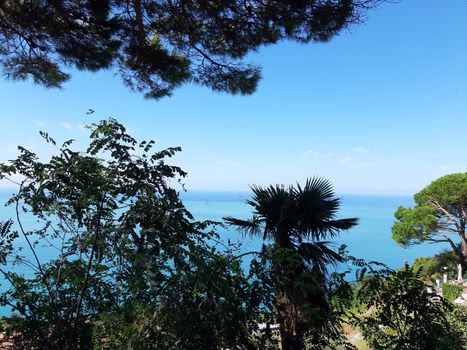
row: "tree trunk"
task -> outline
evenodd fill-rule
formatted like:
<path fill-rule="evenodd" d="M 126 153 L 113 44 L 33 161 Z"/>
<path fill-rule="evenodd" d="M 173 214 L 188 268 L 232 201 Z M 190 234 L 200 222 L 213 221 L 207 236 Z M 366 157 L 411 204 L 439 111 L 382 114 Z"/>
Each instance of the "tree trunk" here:
<path fill-rule="evenodd" d="M 462 267 L 462 272 L 464 275 L 467 271 L 467 243 L 463 238 L 461 241 L 461 247 L 462 255 L 460 263 Z"/>
<path fill-rule="evenodd" d="M 282 333 L 281 331 L 281 346 L 282 350 L 304 350 L 305 346 L 302 338 L 300 337 L 294 336 L 289 333 Z"/>
<path fill-rule="evenodd" d="M 302 332 L 300 331 L 299 320 L 299 316 L 295 306 L 293 304 L 284 294 L 279 294 L 277 298 L 278 320 L 280 326 L 281 344 L 281 350 L 304 350 L 305 346 Z"/>
<path fill-rule="evenodd" d="M 290 279 L 291 278 L 284 273 L 283 269 L 273 257 L 272 264 L 272 269 L 276 279 L 276 291 L 276 306 L 278 313 L 278 320 L 281 339 L 281 350 L 304 350 L 305 348 L 303 336 L 303 332 L 300 331 L 299 323 L 300 313 L 293 301 L 284 289 L 280 284 Z M 286 285 L 286 290 L 292 286 Z"/>

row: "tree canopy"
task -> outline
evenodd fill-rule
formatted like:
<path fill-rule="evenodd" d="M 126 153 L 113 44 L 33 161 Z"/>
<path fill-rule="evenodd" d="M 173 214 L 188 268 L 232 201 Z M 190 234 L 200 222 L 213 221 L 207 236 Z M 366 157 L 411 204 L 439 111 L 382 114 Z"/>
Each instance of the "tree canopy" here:
<path fill-rule="evenodd" d="M 153 141 L 138 142 L 129 135 L 124 127 L 112 118 L 91 126 L 91 142 L 85 151 L 75 150 L 72 139 L 57 147 L 57 153 L 48 161 L 41 161 L 36 154 L 20 146 L 20 156 L 6 164 L 0 164 L 0 179 L 20 178 L 17 191 L 7 203 L 14 208 L 14 218 L 4 218 L 0 225 L 0 305 L 10 307 L 14 315 L 8 319 L 7 336 L 11 337 L 18 349 L 191 349 L 256 349 L 259 341 L 250 330 L 257 327 L 257 317 L 268 313 L 268 287 L 262 283 L 261 264 L 257 263 L 249 276 L 241 267 L 241 260 L 233 256 L 235 246 L 224 244 L 225 252 L 213 246 L 218 239 L 211 222 L 196 222 L 183 204 L 172 184 L 186 175 L 179 167 L 168 164 L 168 159 L 180 150 L 176 147 L 154 152 Z M 57 143 L 46 133 L 41 134 L 52 146 Z"/>
<path fill-rule="evenodd" d="M 415 202 L 415 206 L 412 208 L 399 207 L 395 214 L 397 220 L 392 227 L 392 236 L 395 241 L 404 246 L 425 242 L 432 243 L 448 243 L 458 257 L 459 261 L 463 266 L 464 272 L 467 268 L 467 234 L 466 230 L 467 208 L 467 173 L 457 173 L 444 176 L 434 181 L 414 196 Z M 460 245 L 457 243 L 460 239 Z"/>
<path fill-rule="evenodd" d="M 49 87 L 58 87 L 70 77 L 67 67 L 93 71 L 107 69 L 117 72 L 129 88 L 143 93 L 148 98 L 159 98 L 171 94 L 174 89 L 185 83 L 190 82 L 206 86 L 216 91 L 246 94 L 254 93 L 261 74 L 260 67 L 244 62 L 244 56 L 264 45 L 273 44 L 285 39 L 306 43 L 312 41 L 327 41 L 349 26 L 362 21 L 367 10 L 385 0 L 352 0 L 250 1 L 228 0 L 224 1 L 148 0 L 0 0 L 0 61 L 6 78 L 22 80 L 32 78 L 35 83 Z"/>

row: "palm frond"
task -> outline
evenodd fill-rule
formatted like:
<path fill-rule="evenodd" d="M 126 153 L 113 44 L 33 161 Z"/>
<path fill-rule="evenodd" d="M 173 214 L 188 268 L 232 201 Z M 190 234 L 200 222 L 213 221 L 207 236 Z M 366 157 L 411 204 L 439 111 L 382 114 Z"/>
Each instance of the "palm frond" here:
<path fill-rule="evenodd" d="M 291 195 L 291 191 L 282 185 L 273 185 L 265 188 L 253 185 L 251 188 L 253 192 L 253 197 L 245 202 L 254 208 L 254 214 L 263 220 L 265 224 L 264 239 L 272 239 L 278 241 L 283 241 L 288 240 L 286 236 L 291 230 L 293 226 L 293 217 L 292 213 L 293 209 L 293 196 Z"/>
<path fill-rule="evenodd" d="M 333 229 L 341 231 L 349 230 L 357 225 L 359 221 L 359 219 L 354 217 L 355 218 L 348 218 L 336 220 L 332 220 L 328 223 Z"/>
<path fill-rule="evenodd" d="M 318 242 L 308 242 L 300 244 L 299 248 L 299 252 L 307 262 L 315 264 L 318 263 L 321 265 L 327 265 L 329 264 L 336 265 L 337 263 L 344 262 L 345 258 L 328 246 L 332 243 L 328 241 L 320 241 Z"/>
<path fill-rule="evenodd" d="M 294 219 L 296 234 L 306 236 L 315 240 L 320 240 L 329 237 L 335 237 L 342 230 L 346 230 L 356 225 L 357 219 L 353 218 L 338 220 L 335 219 L 340 206 L 340 199 L 336 198 L 330 182 L 322 178 L 314 177 L 307 180 L 304 189 L 298 185 L 294 192 L 295 196 L 296 214 Z"/>
<path fill-rule="evenodd" d="M 324 178 L 315 176 L 307 179 L 303 190 L 297 182 L 297 187 L 294 191 L 296 195 L 307 193 L 315 193 L 319 195 L 324 200 L 333 198 L 335 194 L 332 185 L 330 181 Z"/>
<path fill-rule="evenodd" d="M 328 238 L 335 238 L 339 236 L 343 232 L 341 231 L 346 231 L 358 224 L 358 218 L 346 218 L 348 219 L 333 220 L 329 221 L 325 221 L 319 224 L 314 225 L 310 230 L 305 233 L 302 230 L 301 235 L 313 240 L 320 240 Z"/>
<path fill-rule="evenodd" d="M 253 208 L 253 218 L 249 220 L 242 220 L 229 217 L 226 221 L 244 234 L 256 236 L 263 236 L 263 240 L 271 239 L 277 243 L 288 246 L 294 240 L 301 243 L 304 238 L 319 241 L 336 237 L 339 233 L 355 226 L 358 222 L 357 218 L 336 219 L 340 204 L 340 200 L 335 195 L 331 183 L 326 179 L 318 177 L 307 178 L 303 188 L 299 183 L 295 186 L 274 185 L 263 187 L 255 185 L 251 186 L 253 196 L 245 202 Z"/>
<path fill-rule="evenodd" d="M 230 216 L 228 217 L 224 217 L 223 220 L 226 221 L 227 225 L 234 227 L 238 231 L 245 235 L 250 236 L 258 236 L 262 237 L 264 229 L 263 221 L 255 215 L 250 219 L 244 220 L 235 218 Z"/>
<path fill-rule="evenodd" d="M 271 209 L 282 207 L 288 203 L 291 199 L 289 191 L 282 185 L 272 185 L 265 188 L 259 186 L 253 185 L 251 188 L 253 192 L 253 196 L 252 199 L 246 201 L 246 203 L 252 206 L 255 210 L 258 215 L 263 216 L 271 212 Z"/>

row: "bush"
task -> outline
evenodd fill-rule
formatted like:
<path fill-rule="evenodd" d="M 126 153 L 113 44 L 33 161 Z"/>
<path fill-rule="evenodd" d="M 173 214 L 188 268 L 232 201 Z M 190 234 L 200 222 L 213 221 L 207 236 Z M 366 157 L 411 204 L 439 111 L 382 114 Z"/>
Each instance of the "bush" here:
<path fill-rule="evenodd" d="M 443 293 L 443 297 L 452 302 L 459 296 L 463 289 L 463 287 L 462 286 L 454 285 L 446 283 L 443 283 L 442 286 Z"/>
<path fill-rule="evenodd" d="M 447 350 L 462 349 L 463 340 L 458 336 L 458 328 L 454 329 L 446 316 L 455 307 L 442 298 L 439 303 L 434 301 L 421 280 L 419 274 L 406 265 L 404 269 L 392 272 L 388 276 L 382 275 L 374 275 L 364 280 L 359 291 L 359 297 L 362 301 L 366 301 L 366 307 L 371 313 L 356 315 L 353 320 L 354 326 L 358 326 L 361 330 L 365 340 L 373 350 Z"/>
<path fill-rule="evenodd" d="M 446 250 L 432 257 L 421 257 L 416 259 L 413 265 L 414 271 L 418 271 L 422 279 L 431 279 L 440 278 L 444 271 L 444 267 L 446 267 L 446 272 L 451 276 L 457 276 L 457 270 L 458 258 L 453 251 Z"/>

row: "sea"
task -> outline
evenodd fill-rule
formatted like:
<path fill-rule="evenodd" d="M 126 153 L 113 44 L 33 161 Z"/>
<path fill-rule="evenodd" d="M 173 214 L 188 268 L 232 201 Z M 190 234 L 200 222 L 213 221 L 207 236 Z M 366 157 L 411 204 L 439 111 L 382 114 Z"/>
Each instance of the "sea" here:
<path fill-rule="evenodd" d="M 344 194 L 338 196 L 342 201 L 340 210 L 336 218 L 358 217 L 359 223 L 355 228 L 343 233 L 332 243 L 336 249 L 340 245 L 345 244 L 350 255 L 370 261 L 377 261 L 385 264 L 389 267 L 395 269 L 406 263 L 411 264 L 417 257 L 430 256 L 450 247 L 446 244 L 421 244 L 403 248 L 391 239 L 391 228 L 394 222 L 394 213 L 401 204 L 406 207 L 414 205 L 412 196 L 401 196 Z M 181 197 L 186 207 L 198 221 L 209 220 L 222 222 L 222 218 L 228 216 L 244 219 L 252 216 L 252 208 L 244 202 L 252 195 L 248 192 L 210 192 L 193 191 L 186 193 L 182 193 Z M 224 242 L 237 242 L 241 244 L 241 252 L 259 251 L 263 243 L 260 238 L 244 236 L 233 229 L 225 228 L 218 228 L 217 231 Z M 15 212 L 13 207 L 3 205 L 11 195 L 12 191 L 1 190 L 0 195 L 0 222 L 10 218 L 14 219 Z M 40 261 L 46 261 L 57 254 L 49 248 L 42 247 L 39 241 L 38 252 Z M 0 292 L 8 287 L 8 283 L 0 275 Z M 5 307 L 0 307 L 0 316 L 10 315 L 11 310 Z M 29 255 L 27 244 L 20 239 L 18 244 L 23 246 L 25 255 Z M 30 218 L 25 222 L 25 226 L 30 227 L 34 226 L 34 220 Z M 26 275 L 31 271 L 15 270 Z"/>
<path fill-rule="evenodd" d="M 370 195 L 350 194 L 337 195 L 341 200 L 341 208 L 337 215 L 337 219 L 355 217 L 359 219 L 359 224 L 350 230 L 342 233 L 332 244 L 336 247 L 345 244 L 350 255 L 370 261 L 376 261 L 381 262 L 394 269 L 401 267 L 405 263 L 412 264 L 417 257 L 432 256 L 444 249 L 450 249 L 449 244 L 425 244 L 413 245 L 407 248 L 402 247 L 391 239 L 391 227 L 395 221 L 394 214 L 399 206 L 410 207 L 414 205 L 413 196 Z M 250 197 L 252 193 L 244 192 L 191 192 L 181 195 L 185 205 L 198 220 L 207 220 L 222 221 L 223 217 L 230 216 L 243 219 L 249 218 L 252 214 L 252 208 L 244 202 Z M 252 251 L 261 247 L 262 243 L 260 238 L 245 237 L 233 229 L 220 229 L 219 232 L 223 240 L 237 241 L 242 243 L 244 251 Z"/>

